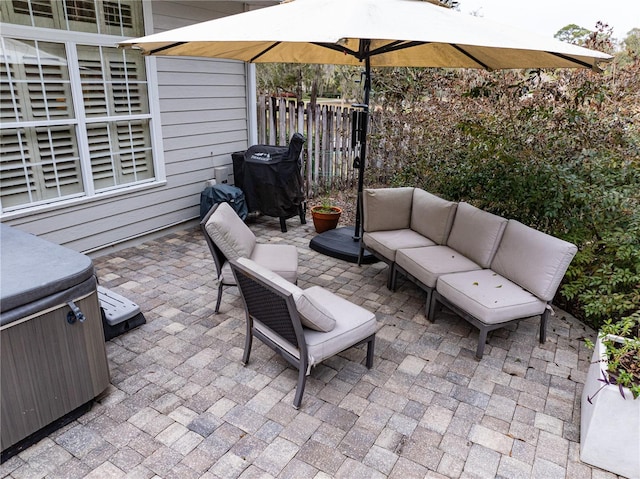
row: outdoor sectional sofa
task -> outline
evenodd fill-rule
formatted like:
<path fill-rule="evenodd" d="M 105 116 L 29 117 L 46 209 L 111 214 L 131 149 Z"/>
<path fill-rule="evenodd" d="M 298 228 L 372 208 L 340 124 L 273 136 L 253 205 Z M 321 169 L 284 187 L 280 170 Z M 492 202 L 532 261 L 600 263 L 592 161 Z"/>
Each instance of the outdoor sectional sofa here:
<path fill-rule="evenodd" d="M 550 304 L 569 265 L 577 250 L 575 245 L 536 230 L 514 220 L 509 220 L 484 211 L 464 202 L 456 203 L 445 200 L 418 188 L 396 188 L 366 189 L 363 193 L 363 233 L 360 245 L 361 257 L 365 248 L 389 265 L 388 289 L 395 290 L 398 273 L 404 275 L 427 292 L 425 312 L 428 320 L 433 321 L 439 305 L 445 305 L 480 330 L 476 356 L 482 358 L 488 332 L 524 318 L 541 315 L 540 342 L 544 343 L 546 336 L 546 324 L 550 310 Z"/>

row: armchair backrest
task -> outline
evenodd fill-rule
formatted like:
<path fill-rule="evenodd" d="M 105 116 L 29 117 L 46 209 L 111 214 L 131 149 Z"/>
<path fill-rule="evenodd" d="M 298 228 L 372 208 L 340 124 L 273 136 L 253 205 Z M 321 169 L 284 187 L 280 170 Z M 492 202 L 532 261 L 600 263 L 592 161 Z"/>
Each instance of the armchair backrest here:
<path fill-rule="evenodd" d="M 255 246 L 256 240 L 255 236 L 228 203 L 224 202 L 213 206 L 200 223 L 206 240 L 214 258 L 219 275 L 224 264 L 227 260 L 242 257 L 250 257 Z"/>
<path fill-rule="evenodd" d="M 206 229 L 206 225 L 211 216 L 215 211 L 219 205 L 218 204 L 214 204 L 203 218 L 200 223 L 201 230 L 211 253 L 213 257 L 215 266 L 216 268 L 217 276 L 219 279 L 222 273 L 222 269 L 227 260 L 226 256 L 222 252 L 219 247 L 215 244 L 209 235 Z"/>

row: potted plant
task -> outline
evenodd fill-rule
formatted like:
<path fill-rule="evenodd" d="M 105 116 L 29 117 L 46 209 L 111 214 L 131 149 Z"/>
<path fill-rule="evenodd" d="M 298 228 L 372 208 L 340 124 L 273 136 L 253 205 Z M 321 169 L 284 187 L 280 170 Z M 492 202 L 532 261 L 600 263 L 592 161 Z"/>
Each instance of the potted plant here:
<path fill-rule="evenodd" d="M 608 321 L 602 327 L 593 346 L 594 352 L 582 395 L 581 406 L 581 430 L 580 459 L 587 463 L 626 477 L 640 479 L 640 339 L 638 330 L 640 323 L 640 312 L 637 312 L 617 322 Z"/>
<path fill-rule="evenodd" d="M 342 211 L 340 207 L 335 206 L 330 203 L 328 198 L 325 198 L 320 205 L 313 206 L 311 210 L 313 222 L 317 233 L 321 233 L 336 228 Z"/>

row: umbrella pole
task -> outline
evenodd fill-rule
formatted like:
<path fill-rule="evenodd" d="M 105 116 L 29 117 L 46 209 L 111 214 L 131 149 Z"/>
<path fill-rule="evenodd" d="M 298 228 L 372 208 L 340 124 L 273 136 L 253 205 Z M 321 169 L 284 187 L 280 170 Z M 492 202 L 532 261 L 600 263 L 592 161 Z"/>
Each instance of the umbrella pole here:
<path fill-rule="evenodd" d="M 361 204 L 364 181 L 369 108 L 369 99 L 371 84 L 371 68 L 369 56 L 369 48 L 370 42 L 365 40 L 361 46 L 361 53 L 365 63 L 364 103 L 358 106 L 363 107 L 360 139 L 360 157 L 357 165 L 358 173 L 357 201 L 356 206 L 355 227 L 347 226 L 326 231 L 315 236 L 309 243 L 310 248 L 328 256 L 338 258 L 352 263 L 367 264 L 379 261 L 373 254 L 366 250 L 360 251 L 360 240 L 362 232 Z"/>
<path fill-rule="evenodd" d="M 366 161 L 366 147 L 368 132 L 369 102 L 371 83 L 371 74 L 370 57 L 367 55 L 365 59 L 365 73 L 363 107 L 362 130 L 360 141 L 360 157 L 358 167 L 358 179 L 357 192 L 356 209 L 355 224 L 353 240 L 359 242 L 362 232 L 361 218 L 362 206 L 362 197 L 364 181 L 364 173 Z"/>

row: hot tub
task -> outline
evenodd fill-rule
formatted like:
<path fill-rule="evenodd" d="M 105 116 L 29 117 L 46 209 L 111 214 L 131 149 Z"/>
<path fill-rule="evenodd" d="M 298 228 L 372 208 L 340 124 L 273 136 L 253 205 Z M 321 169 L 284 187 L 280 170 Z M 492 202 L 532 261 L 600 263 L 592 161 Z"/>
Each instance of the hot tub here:
<path fill-rule="evenodd" d="M 109 374 L 95 273 L 91 259 L 84 255 L 5 225 L 0 225 L 0 350 L 1 446 L 3 459 L 7 459 L 13 449 L 27 447 L 30 439 L 61 420 L 86 407 L 109 386 Z"/>

